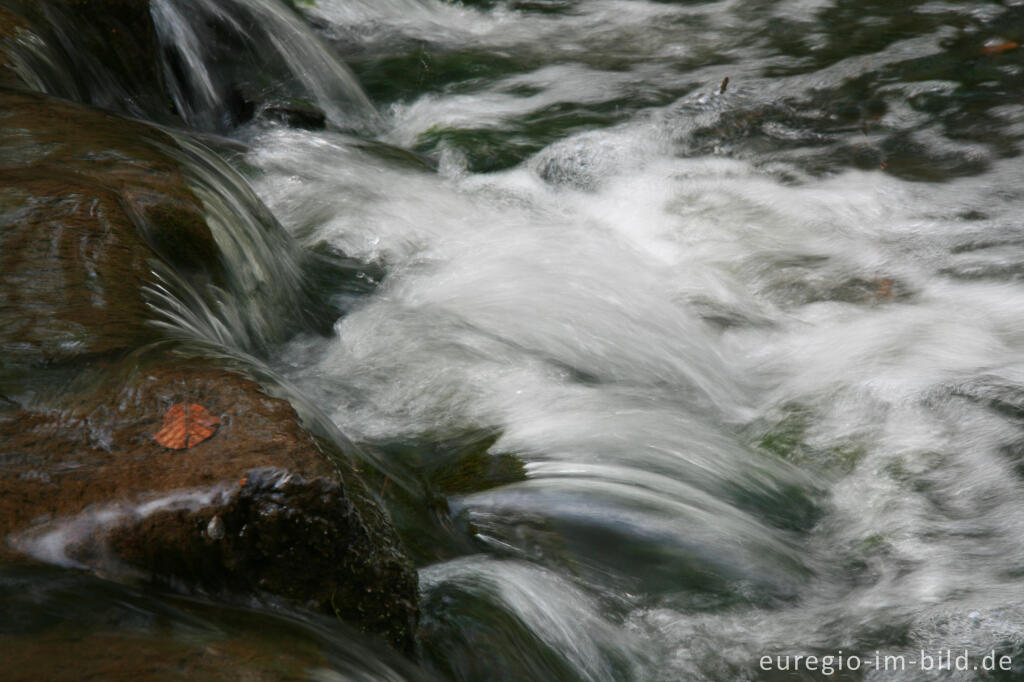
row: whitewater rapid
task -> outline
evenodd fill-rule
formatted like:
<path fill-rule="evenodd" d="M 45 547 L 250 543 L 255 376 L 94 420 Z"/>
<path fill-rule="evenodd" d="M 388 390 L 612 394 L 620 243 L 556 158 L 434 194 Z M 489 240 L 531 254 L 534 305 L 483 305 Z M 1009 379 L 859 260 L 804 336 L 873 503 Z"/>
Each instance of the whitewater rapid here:
<path fill-rule="evenodd" d="M 546 12 L 502 2 L 476 7 L 429 1 L 362 2 L 318 0 L 305 14 L 366 79 L 378 64 L 420 50 L 422 90 L 386 90 L 378 139 L 392 154 L 344 130 L 313 132 L 255 125 L 244 132 L 255 191 L 299 242 L 381 265 L 388 274 L 373 294 L 352 298 L 329 338 L 303 334 L 277 353 L 273 364 L 356 442 L 435 441 L 478 430 L 498 434 L 489 455 L 512 454 L 524 463 L 525 480 L 448 499 L 452 519 L 472 540 L 474 552 L 421 565 L 428 666 L 447 677 L 470 680 L 497 670 L 538 679 L 761 679 L 756 663 L 762 655 L 836 651 L 897 654 L 944 647 L 1019 655 L 1024 651 L 1024 566 L 1020 422 L 1024 400 L 1024 327 L 1019 212 L 1024 166 L 988 141 L 963 140 L 929 118 L 928 102 L 955 97 L 961 85 L 939 74 L 900 80 L 892 75 L 942 55 L 959 29 L 931 18 L 948 11 L 991 32 L 999 6 L 915 4 L 921 28 L 863 53 L 816 58 L 780 53 L 774 26 L 802 26 L 793 51 L 813 56 L 834 48 L 829 2 L 675 4 L 613 1 L 553 4 Z M 824 96 L 879 73 L 890 79 L 860 104 L 833 107 Z M 1009 102 L 988 112 L 1007 135 L 1022 128 L 1024 108 Z M 873 671 L 867 679 L 921 679 L 910 672 Z M 447 80 L 429 71 L 447 65 L 466 77 Z"/>

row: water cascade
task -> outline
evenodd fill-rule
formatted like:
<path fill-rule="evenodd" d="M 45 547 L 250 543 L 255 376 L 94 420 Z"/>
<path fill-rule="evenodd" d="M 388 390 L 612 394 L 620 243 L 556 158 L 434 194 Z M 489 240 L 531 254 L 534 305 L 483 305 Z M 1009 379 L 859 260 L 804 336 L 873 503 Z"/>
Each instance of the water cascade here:
<path fill-rule="evenodd" d="M 204 160 L 193 178 L 232 274 L 231 295 L 210 303 L 154 288 L 164 325 L 247 361 L 385 472 L 399 483 L 373 478 L 418 566 L 422 609 L 416 661 L 393 675 L 448 680 L 776 680 L 784 677 L 778 657 L 816 656 L 861 663 L 842 680 L 946 679 L 920 657 L 952 650 L 980 666 L 986 653 L 1011 660 L 1009 669 L 960 671 L 955 679 L 1017 679 L 1024 674 L 1024 436 L 1024 230 L 1021 226 L 1024 59 L 1023 8 L 1012 2 L 761 2 L 317 0 L 287 6 L 278 0 L 153 0 L 167 96 L 185 126 L 219 133 L 239 145 L 220 159 L 183 129 L 176 132 L 188 154 Z M 298 96 L 325 113 L 326 126 L 290 126 L 273 117 L 237 115 L 238 84 L 260 91 L 256 107 Z M 310 277 L 304 267 L 314 254 L 342 254 L 384 275 L 356 288 L 351 277 Z M 328 330 L 281 322 L 311 299 L 333 312 Z M 48 86 L 54 79 L 35 66 L 41 87 L 97 104 L 102 98 Z M 370 658 L 385 668 L 393 654 L 374 650 Z M 25 37 L 24 50 L 46 52 Z"/>

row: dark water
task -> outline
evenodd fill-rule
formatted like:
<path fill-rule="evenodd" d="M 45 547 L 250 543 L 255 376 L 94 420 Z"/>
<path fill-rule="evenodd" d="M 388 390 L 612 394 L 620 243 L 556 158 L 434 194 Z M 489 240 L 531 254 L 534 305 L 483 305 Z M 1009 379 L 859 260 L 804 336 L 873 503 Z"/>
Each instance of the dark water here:
<path fill-rule="evenodd" d="M 303 334 L 266 349 L 261 360 L 325 427 L 359 443 L 372 463 L 401 480 L 381 490 L 419 565 L 423 605 L 419 660 L 413 667 L 376 648 L 350 648 L 348 636 L 300 615 L 254 615 L 325 655 L 322 665 L 293 664 L 311 679 L 414 677 L 466 680 L 1024 679 L 1024 229 L 1022 221 L 1024 98 L 1024 5 L 1013 2 L 751 2 L 323 0 L 300 4 L 302 20 L 272 0 L 155 2 L 158 29 L 178 64 L 179 106 L 193 127 L 226 132 L 246 148 L 223 154 L 305 249 L 323 255 L 342 253 L 379 268 L 380 279 L 358 287 L 324 273 L 314 294 L 344 315 L 327 335 Z M 243 126 L 216 114 L 229 103 L 217 86 L 222 61 L 203 38 L 203 12 L 249 17 L 238 31 L 277 54 L 275 87 L 319 105 L 327 113 L 327 131 L 294 130 L 259 117 Z M 236 612 L 105 586 L 95 604 L 138 601 L 153 638 L 192 627 L 252 641 L 254 626 L 231 630 Z M 85 628 L 74 604 L 92 589 L 74 577 L 3 575 L 4 600 L 29 625 L 55 619 Z M 193 314 L 168 317 L 186 332 L 237 354 L 244 345 Z M 947 649 L 969 661 L 965 670 L 922 670 Z M 815 669 L 781 671 L 778 656 L 818 656 Z M 20 586 L 25 580 L 46 596 L 29 600 Z"/>

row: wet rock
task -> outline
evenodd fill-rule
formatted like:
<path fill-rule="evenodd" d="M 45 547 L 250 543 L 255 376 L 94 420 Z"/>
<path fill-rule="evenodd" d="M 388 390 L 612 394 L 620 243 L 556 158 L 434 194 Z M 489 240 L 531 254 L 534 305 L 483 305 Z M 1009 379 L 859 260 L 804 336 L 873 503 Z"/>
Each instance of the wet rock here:
<path fill-rule="evenodd" d="M 18 79 L 23 87 L 136 116 L 167 123 L 176 121 L 165 83 L 160 47 L 151 13 L 149 0 L 6 0 L 7 11 L 0 17 L 0 35 L 4 34 L 4 24 L 17 24 L 21 29 L 17 39 L 4 42 L 0 48 L 4 59 L 19 62 Z"/>
<path fill-rule="evenodd" d="M 6 665 L 1 675 L 6 682 L 77 682 L 93 680 L 133 682 L 179 680 L 214 682 L 241 680 L 253 682 L 356 679 L 421 680 L 413 667 L 371 638 L 361 636 L 332 617 L 280 612 L 270 609 L 231 606 L 206 600 L 181 599 L 171 595 L 102 580 L 81 572 L 60 571 L 44 566 L 0 566 L 0 658 Z"/>
<path fill-rule="evenodd" d="M 0 363 L 7 365 L 20 361 L 35 364 L 47 364 L 124 349 L 155 338 L 155 332 L 144 324 L 148 314 L 138 284 L 148 272 L 147 260 L 155 254 L 131 234 L 134 228 L 118 204 L 117 193 L 60 172 L 45 178 L 30 171 L 0 171 L 0 219 L 6 226 L 0 234 L 0 262 L 5 282 L 0 298 Z M 48 226 L 45 234 L 40 234 L 40 224 Z"/>
<path fill-rule="evenodd" d="M 197 644 L 184 637 L 140 638 L 136 633 L 77 633 L 71 635 L 55 631 L 42 636 L 8 638 L 1 647 L 11 675 L 4 678 L 10 682 L 77 682 L 83 680 L 97 680 L 135 682 L 161 682 L 176 679 L 198 682 L 220 682 L 226 679 L 237 679 L 252 682 L 281 682 L 309 678 L 309 672 L 319 670 L 331 673 L 328 662 L 318 650 L 307 642 L 288 640 L 285 646 L 255 632 L 247 632 L 242 636 L 225 637 L 209 645 Z"/>
<path fill-rule="evenodd" d="M 0 92 L 0 300 L 0 562 L 23 561 L 27 557 L 123 580 L 141 580 L 226 598 L 282 600 L 337 617 L 408 652 L 416 622 L 416 577 L 385 514 L 366 490 L 347 457 L 336 446 L 309 434 L 288 402 L 267 396 L 258 384 L 210 359 L 187 359 L 184 342 L 166 338 L 153 321 L 144 291 L 157 264 L 199 292 L 225 280 L 225 260 L 178 162 L 167 153 L 175 140 L 153 127 L 36 94 Z M 184 450 L 167 449 L 154 440 L 168 409 L 181 402 L 200 404 L 220 420 L 211 438 Z"/>
<path fill-rule="evenodd" d="M 261 112 L 261 117 L 296 128 L 300 128 L 308 130 L 323 130 L 326 126 L 326 117 L 323 111 L 308 101 L 294 98 L 265 103 Z"/>
<path fill-rule="evenodd" d="M 283 598 L 313 610 L 330 613 L 409 650 L 416 617 L 416 578 L 389 523 L 340 451 L 304 430 L 290 404 L 264 394 L 258 385 L 209 361 L 177 359 L 158 353 L 152 358 L 133 357 L 115 370 L 92 369 L 95 391 L 49 402 L 46 409 L 25 408 L 2 413 L 0 430 L 0 535 L 8 538 L 0 559 L 13 560 L 15 553 L 70 567 L 84 567 L 115 578 L 153 580 L 221 596 L 246 595 Z M 212 438 L 186 450 L 170 450 L 152 440 L 168 407 L 181 402 L 198 402 L 220 418 L 221 426 Z"/>
<path fill-rule="evenodd" d="M 156 338 L 142 291 L 142 284 L 151 278 L 152 260 L 159 259 L 199 286 L 223 280 L 219 251 L 203 216 L 203 206 L 187 186 L 179 165 L 160 150 L 160 145 L 173 146 L 172 139 L 150 127 L 65 102 L 35 95 L 0 92 L 0 106 L 6 114 L 0 121 L 0 267 L 5 281 L 0 289 L 0 367 L 16 364 L 45 365 L 128 350 Z"/>
<path fill-rule="evenodd" d="M 304 253 L 235 172 L 194 140 L 112 114 L 41 95 L 0 91 L 0 178 L 0 262 L 16 284 L 0 295 L 0 340 L 0 362 L 41 365 L 128 348 L 153 337 L 148 319 L 157 316 L 145 309 L 152 298 L 143 296 L 142 283 L 156 283 L 154 272 L 173 275 L 167 286 L 171 298 L 204 307 L 208 337 L 230 337 L 237 346 L 251 352 L 306 328 L 329 333 L 342 310 L 314 290 L 322 274 L 330 279 L 325 286 L 350 289 L 353 294 L 372 288 L 377 280 L 360 264 L 337 253 L 329 259 Z M 87 338 L 89 322 L 108 337 L 103 344 Z M 36 261 L 50 252 L 63 254 L 44 263 Z"/>

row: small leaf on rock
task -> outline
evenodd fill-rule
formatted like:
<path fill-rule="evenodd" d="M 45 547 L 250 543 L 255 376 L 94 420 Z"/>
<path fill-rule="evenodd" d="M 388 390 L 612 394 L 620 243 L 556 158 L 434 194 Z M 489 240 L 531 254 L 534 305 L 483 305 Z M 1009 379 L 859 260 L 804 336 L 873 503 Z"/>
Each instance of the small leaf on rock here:
<path fill-rule="evenodd" d="M 165 415 L 163 425 L 160 431 L 154 435 L 154 440 L 165 447 L 173 449 L 187 449 L 195 446 L 212 436 L 220 424 L 220 420 L 202 406 L 197 404 L 179 403 L 171 407 Z"/>

